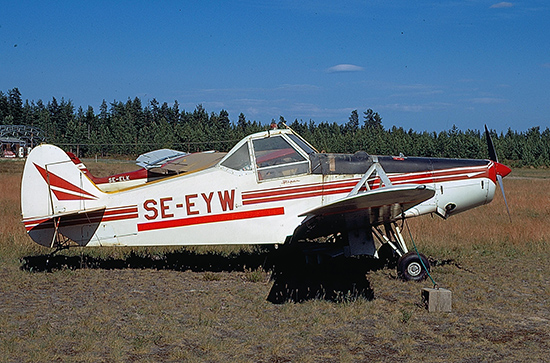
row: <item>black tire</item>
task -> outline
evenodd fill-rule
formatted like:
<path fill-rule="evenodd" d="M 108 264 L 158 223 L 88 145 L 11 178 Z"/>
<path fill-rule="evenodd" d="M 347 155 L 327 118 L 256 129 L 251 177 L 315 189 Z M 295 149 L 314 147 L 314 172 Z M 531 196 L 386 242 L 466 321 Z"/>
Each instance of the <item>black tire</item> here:
<path fill-rule="evenodd" d="M 399 277 L 406 281 L 421 281 L 427 278 L 430 267 L 428 260 L 423 254 L 418 254 L 412 251 L 404 255 L 398 260 L 397 269 Z M 421 263 L 420 257 L 423 261 Z"/>

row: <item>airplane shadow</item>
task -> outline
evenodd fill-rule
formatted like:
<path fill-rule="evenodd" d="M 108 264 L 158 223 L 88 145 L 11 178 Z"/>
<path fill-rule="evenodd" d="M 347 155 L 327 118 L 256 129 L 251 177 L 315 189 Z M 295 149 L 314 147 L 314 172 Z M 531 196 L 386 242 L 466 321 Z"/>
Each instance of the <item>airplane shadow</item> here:
<path fill-rule="evenodd" d="M 284 253 L 275 257 L 272 269 L 272 278 L 274 282 L 271 290 L 268 295 L 267 300 L 276 304 L 291 302 L 299 303 L 311 300 L 318 299 L 340 303 L 353 301 L 360 298 L 370 300 L 374 299 L 374 292 L 366 276 L 367 272 L 384 267 L 373 259 L 362 259 L 338 257 L 324 259 L 319 263 L 315 261 L 305 264 L 305 258 L 300 252 L 294 253 Z"/>
<path fill-rule="evenodd" d="M 181 250 L 173 252 L 169 252 L 161 255 L 143 254 L 132 252 L 123 258 L 103 257 L 95 257 L 84 254 L 80 256 L 67 256 L 60 254 L 47 254 L 23 257 L 21 270 L 32 272 L 51 272 L 64 269 L 76 270 L 81 269 L 102 269 L 106 270 L 125 269 L 147 269 L 204 272 L 225 272 L 244 271 L 248 269 L 254 270 L 264 265 L 268 255 L 268 251 L 254 253 L 242 252 L 225 256 L 214 253 L 199 253 L 192 251 Z"/>
<path fill-rule="evenodd" d="M 366 273 L 383 267 L 375 260 L 338 257 L 328 259 L 319 264 L 306 262 L 303 254 L 295 250 L 280 249 L 272 251 L 243 252 L 226 256 L 212 253 L 197 253 L 193 251 L 182 250 L 161 255 L 140 255 L 133 252 L 124 258 L 96 257 L 86 255 L 76 256 L 54 255 L 48 254 L 22 257 L 21 262 L 21 270 L 32 272 L 52 272 L 57 270 L 100 269 L 110 270 L 119 269 L 147 269 L 204 272 L 240 272 L 262 268 L 266 271 L 271 271 L 272 287 L 266 299 L 275 304 L 291 302 L 299 303 L 316 299 L 337 302 L 347 302 L 362 298 L 369 300 L 374 299 L 374 293 L 366 277 Z"/>

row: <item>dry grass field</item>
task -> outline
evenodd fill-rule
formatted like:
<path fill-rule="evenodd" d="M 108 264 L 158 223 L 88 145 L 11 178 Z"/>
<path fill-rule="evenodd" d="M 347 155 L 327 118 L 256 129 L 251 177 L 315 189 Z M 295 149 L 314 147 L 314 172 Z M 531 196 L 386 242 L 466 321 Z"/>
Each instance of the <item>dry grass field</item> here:
<path fill-rule="evenodd" d="M 439 285 L 453 291 L 453 309 L 451 313 L 430 313 L 422 306 L 420 289 L 432 286 L 429 281 L 418 283 L 397 280 L 395 269 L 377 268 L 367 260 L 336 261 L 320 269 L 297 266 L 281 270 L 281 255 L 264 249 L 229 247 L 213 249 L 73 249 L 48 259 L 49 250 L 33 243 L 26 235 L 20 220 L 19 193 L 22 163 L 0 160 L 0 362 L 356 362 L 378 361 L 483 362 L 549 361 L 550 343 L 550 170 L 516 170 L 504 181 L 513 221 L 509 222 L 501 195 L 497 195 L 492 203 L 444 221 L 437 217 L 423 217 L 410 220 L 409 225 L 417 246 L 435 264 L 431 273 Z M 87 162 L 93 173 L 112 172 L 110 164 Z"/>

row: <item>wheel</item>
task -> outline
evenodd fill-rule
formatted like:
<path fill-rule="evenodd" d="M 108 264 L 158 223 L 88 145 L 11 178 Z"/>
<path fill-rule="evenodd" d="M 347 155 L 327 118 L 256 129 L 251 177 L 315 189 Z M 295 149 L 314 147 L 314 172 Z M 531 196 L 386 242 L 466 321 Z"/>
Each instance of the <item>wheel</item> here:
<path fill-rule="evenodd" d="M 430 268 L 428 260 L 423 254 L 418 254 L 413 251 L 411 251 L 401 257 L 398 261 L 397 268 L 398 274 L 403 280 L 408 281 L 420 281 L 426 279 Z"/>

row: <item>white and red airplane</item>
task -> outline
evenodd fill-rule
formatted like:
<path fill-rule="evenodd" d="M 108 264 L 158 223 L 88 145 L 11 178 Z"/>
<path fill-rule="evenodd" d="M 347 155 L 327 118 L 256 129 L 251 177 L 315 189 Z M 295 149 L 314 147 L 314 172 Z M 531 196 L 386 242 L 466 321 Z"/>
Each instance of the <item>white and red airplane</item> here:
<path fill-rule="evenodd" d="M 378 258 L 388 254 L 399 257 L 397 269 L 405 280 L 418 280 L 426 277 L 429 265 L 425 256 L 407 249 L 399 224 L 407 218 L 428 214 L 436 214 L 444 218 L 490 202 L 494 197 L 496 186 L 512 170 L 498 162 L 488 133 L 490 160 L 376 156 L 360 152 L 353 154 L 334 154 L 320 153 L 291 129 L 275 129 L 248 136 L 235 145 L 229 153 L 203 153 L 182 155 L 177 165 L 185 165 L 177 170 L 170 162 L 157 165 L 157 172 L 167 176 L 151 181 L 144 177 L 138 185 L 109 189 L 108 183 L 96 184 L 90 174 L 82 171 L 62 149 L 46 143 L 33 149 L 26 161 L 22 180 L 21 197 L 23 222 L 30 237 L 37 243 L 47 247 L 78 246 L 144 246 L 242 244 L 289 244 L 326 237 L 326 243 L 316 244 L 315 250 L 333 256 L 339 255 L 352 256 L 366 255 Z"/>

